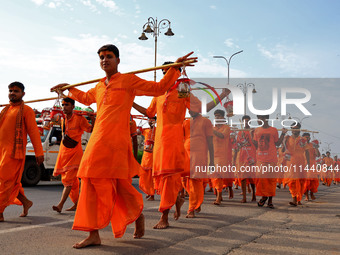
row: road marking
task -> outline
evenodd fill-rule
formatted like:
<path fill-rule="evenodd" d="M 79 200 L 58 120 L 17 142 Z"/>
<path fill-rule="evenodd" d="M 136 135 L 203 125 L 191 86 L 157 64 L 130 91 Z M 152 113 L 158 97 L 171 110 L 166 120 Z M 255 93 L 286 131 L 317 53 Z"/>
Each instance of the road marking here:
<path fill-rule="evenodd" d="M 40 228 L 50 226 L 59 225 L 71 222 L 73 222 L 73 218 L 72 220 L 68 220 L 53 222 L 51 222 L 43 224 L 34 225 L 30 226 L 26 226 L 14 228 L 2 230 L 0 230 L 0 234 L 5 234 L 15 232 L 29 230 L 36 228 Z"/>

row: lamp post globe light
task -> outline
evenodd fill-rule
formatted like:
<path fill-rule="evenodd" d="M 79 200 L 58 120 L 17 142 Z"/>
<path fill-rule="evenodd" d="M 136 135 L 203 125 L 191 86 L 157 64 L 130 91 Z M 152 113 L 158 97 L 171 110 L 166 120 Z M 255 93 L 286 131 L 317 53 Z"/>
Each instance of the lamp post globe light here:
<path fill-rule="evenodd" d="M 157 62 L 157 39 L 160 34 L 160 31 L 164 29 L 168 29 L 167 30 L 164 34 L 164 35 L 169 36 L 173 36 L 174 34 L 171 29 L 171 22 L 167 19 L 163 19 L 159 21 L 157 20 L 157 16 L 155 19 L 151 17 L 149 17 L 147 22 L 143 25 L 143 31 L 141 35 L 138 39 L 141 40 L 146 40 L 149 38 L 145 35 L 149 33 L 153 35 L 155 39 L 155 51 L 154 62 L 154 66 L 156 66 Z M 156 81 L 156 69 L 154 72 L 154 81 Z"/>

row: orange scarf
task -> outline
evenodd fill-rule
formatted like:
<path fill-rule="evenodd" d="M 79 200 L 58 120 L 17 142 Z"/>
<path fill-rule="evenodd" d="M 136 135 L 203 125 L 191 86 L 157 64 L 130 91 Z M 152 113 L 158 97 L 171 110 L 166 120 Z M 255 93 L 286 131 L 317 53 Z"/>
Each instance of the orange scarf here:
<path fill-rule="evenodd" d="M 17 115 L 16 120 L 15 132 L 14 143 L 12 151 L 11 158 L 18 159 L 24 159 L 24 155 L 23 136 L 23 116 L 24 102 L 22 101 L 19 103 L 11 103 L 2 110 L 0 114 L 0 129 L 5 117 L 5 116 L 7 112 L 11 106 L 19 106 L 20 108 Z"/>

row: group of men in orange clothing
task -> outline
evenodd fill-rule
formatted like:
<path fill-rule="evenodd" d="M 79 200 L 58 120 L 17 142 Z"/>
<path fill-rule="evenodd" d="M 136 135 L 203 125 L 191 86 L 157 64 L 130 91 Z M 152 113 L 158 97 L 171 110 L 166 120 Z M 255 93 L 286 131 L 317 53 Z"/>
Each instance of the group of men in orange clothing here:
<path fill-rule="evenodd" d="M 175 205 L 174 219 L 178 220 L 185 199 L 179 193 L 184 187 L 189 195 L 189 207 L 186 218 L 193 218 L 201 209 L 208 179 L 196 178 L 193 171 L 196 166 L 208 166 L 213 167 L 217 164 L 221 166 L 235 165 L 239 169 L 244 166 L 273 167 L 278 163 L 277 147 L 284 143 L 285 155 L 290 154 L 291 158 L 286 164 L 312 164 L 318 154 L 308 143 L 301 142 L 298 129 L 292 136 L 285 138 L 285 129 L 279 138 L 277 128 L 268 126 L 269 116 L 257 116 L 263 126 L 250 131 L 248 123 L 250 116 L 243 116 L 244 130 L 237 133 L 236 144 L 233 152 L 230 136 L 231 130 L 228 125 L 217 123 L 214 127 L 211 122 L 200 114 L 201 101 L 191 93 L 188 97 L 180 98 L 174 85 L 181 73 L 178 67 L 172 67 L 163 71 L 164 75 L 160 82 L 146 81 L 132 74 L 122 74 L 118 72 L 119 51 L 116 46 L 109 44 L 101 47 L 98 52 L 101 67 L 106 75 L 95 87 L 86 92 L 70 87 L 68 97 L 63 100 L 65 119 L 62 124 L 63 138 L 54 175 L 61 175 L 64 188 L 59 204 L 51 208 L 60 213 L 68 195 L 75 204 L 67 210 L 76 210 L 75 217 L 72 229 L 88 232 L 88 237 L 72 246 L 78 248 L 101 244 L 99 231 L 110 223 L 115 238 L 123 237 L 128 224 L 135 223 L 134 238 L 141 238 L 144 234 L 143 196 L 132 185 L 132 177 L 140 175 L 139 188 L 148 195 L 150 200 L 154 200 L 155 190 L 160 196 L 159 210 L 162 216 L 153 229 L 166 229 L 169 225 L 169 211 Z M 43 162 L 43 154 L 39 134 L 32 109 L 23 104 L 24 86 L 20 83 L 11 83 L 9 87 L 10 104 L 0 113 L 0 139 L 2 144 L 0 153 L 0 221 L 4 221 L 3 211 L 9 204 L 22 202 L 23 208 L 22 216 L 26 216 L 33 203 L 25 197 L 20 181 L 23 169 L 26 141 L 28 132 L 35 150 L 38 164 Z M 262 207 L 268 199 L 268 208 L 274 208 L 273 201 L 278 180 L 277 176 L 255 175 L 222 176 L 218 174 L 210 174 L 211 184 L 216 195 L 215 205 L 221 205 L 223 188 L 229 190 L 229 199 L 233 198 L 233 182 L 236 176 L 242 188 L 243 196 L 242 203 L 246 202 L 246 188 L 249 183 L 253 190 L 252 201 L 256 201 L 256 196 L 261 196 L 258 206 Z M 157 115 L 157 129 L 154 121 L 150 122 L 150 128 L 144 132 L 145 144 L 142 166 L 138 164 L 133 153 L 130 126 L 130 112 L 132 107 L 152 119 Z M 303 194 L 309 191 L 313 200 L 316 185 L 314 176 L 303 182 L 298 176 L 280 176 L 280 180 L 289 186 L 293 200 L 291 204 L 296 207 Z M 97 103 L 96 123 L 91 125 L 83 117 L 72 114 L 75 100 L 86 105 Z M 134 103 L 134 97 L 143 95 L 155 96 L 147 109 Z M 83 156 L 80 139 L 83 131 L 93 132 Z M 223 120 L 226 116 L 224 110 L 215 110 L 214 115 L 216 120 Z M 195 57 L 190 57 L 191 53 L 177 59 L 177 64 L 187 60 L 197 61 Z M 63 83 L 53 87 L 51 91 L 61 90 L 67 84 Z M 206 107 L 209 112 L 215 105 L 210 102 Z M 188 108 L 191 119 L 184 120 Z M 224 98 L 228 92 L 224 89 L 220 96 Z M 80 196 L 78 178 L 81 179 Z M 300 129 L 299 125 L 291 128 Z M 2 141 L 7 141 L 5 146 Z"/>

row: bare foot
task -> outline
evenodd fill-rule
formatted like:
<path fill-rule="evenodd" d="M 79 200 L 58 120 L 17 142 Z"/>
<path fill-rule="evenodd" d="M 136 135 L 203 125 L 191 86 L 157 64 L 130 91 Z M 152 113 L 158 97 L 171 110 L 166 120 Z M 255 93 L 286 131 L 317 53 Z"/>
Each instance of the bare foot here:
<path fill-rule="evenodd" d="M 145 199 L 146 197 L 146 199 L 150 197 L 150 195 L 146 195 Z"/>
<path fill-rule="evenodd" d="M 196 217 L 194 211 L 190 211 L 192 212 L 187 213 L 186 218 L 195 218 Z"/>
<path fill-rule="evenodd" d="M 181 214 L 180 210 L 181 210 L 182 205 L 183 205 L 185 200 L 182 198 L 178 197 L 176 203 L 176 211 L 174 213 L 174 219 L 177 220 L 178 220 Z"/>
<path fill-rule="evenodd" d="M 54 206 L 53 204 L 52 208 L 53 210 L 59 212 L 57 213 L 61 213 L 61 209 L 57 206 Z"/>
<path fill-rule="evenodd" d="M 251 201 L 253 202 L 256 201 L 256 196 L 255 195 L 253 196 Z"/>
<path fill-rule="evenodd" d="M 136 239 L 138 239 L 144 236 L 145 228 L 145 218 L 143 214 L 144 213 L 142 213 L 135 222 L 135 230 L 133 236 Z"/>
<path fill-rule="evenodd" d="M 165 229 L 169 227 L 168 216 L 169 210 L 167 210 L 163 212 L 159 222 L 152 228 L 154 229 Z"/>
<path fill-rule="evenodd" d="M 65 210 L 68 211 L 75 211 L 77 207 L 77 204 L 74 204 L 73 206 Z"/>
<path fill-rule="evenodd" d="M 0 222 L 4 222 L 4 218 L 3 213 L 0 213 Z"/>
<path fill-rule="evenodd" d="M 247 203 L 246 199 L 242 199 L 241 202 L 242 203 Z"/>
<path fill-rule="evenodd" d="M 199 213 L 201 210 L 201 206 L 196 209 L 195 208 L 195 212 Z"/>
<path fill-rule="evenodd" d="M 309 197 L 307 197 L 306 196 L 305 201 L 309 201 Z"/>
<path fill-rule="evenodd" d="M 216 196 L 216 200 L 212 203 L 215 205 L 220 205 L 222 200 L 222 192 L 217 191 Z"/>
<path fill-rule="evenodd" d="M 91 231 L 89 237 L 88 237 L 80 242 L 73 245 L 73 248 L 79 249 L 84 248 L 90 246 L 92 246 L 101 245 L 101 241 L 98 230 L 94 231 Z"/>
<path fill-rule="evenodd" d="M 315 200 L 316 198 L 313 193 L 312 195 L 311 193 L 311 200 Z"/>
<path fill-rule="evenodd" d="M 21 215 L 19 216 L 22 217 L 26 217 L 28 214 L 28 210 L 32 207 L 33 203 L 33 202 L 29 200 L 28 199 L 26 203 L 23 203 L 23 211 Z"/>
<path fill-rule="evenodd" d="M 298 205 L 302 205 L 301 201 L 298 201 L 297 205 L 298 203 Z"/>
<path fill-rule="evenodd" d="M 154 200 L 154 195 L 150 195 L 148 199 L 146 200 L 149 201 L 154 201 L 155 199 Z"/>
<path fill-rule="evenodd" d="M 213 203 L 215 205 L 220 205 L 221 204 L 221 200 L 217 198 Z"/>

